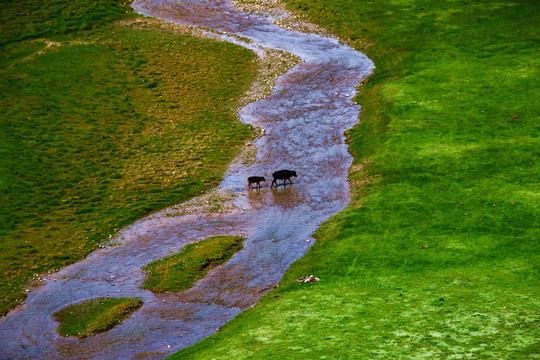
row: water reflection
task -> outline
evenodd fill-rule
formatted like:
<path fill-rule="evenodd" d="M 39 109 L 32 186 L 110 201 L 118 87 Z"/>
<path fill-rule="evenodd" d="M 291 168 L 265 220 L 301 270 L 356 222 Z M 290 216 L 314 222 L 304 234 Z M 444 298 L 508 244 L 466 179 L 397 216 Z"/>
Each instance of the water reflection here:
<path fill-rule="evenodd" d="M 248 200 L 251 207 L 256 210 L 261 210 L 268 207 L 278 207 L 284 209 L 296 207 L 300 205 L 305 199 L 305 197 L 300 189 L 293 184 L 289 184 L 285 185 L 280 185 L 274 188 L 268 187 L 264 187 L 248 190 L 247 195 Z"/>
<path fill-rule="evenodd" d="M 274 188 L 270 191 L 274 204 L 282 208 L 289 208 L 298 206 L 301 201 L 301 198 L 298 189 L 293 185 L 283 185 L 285 186 Z"/>

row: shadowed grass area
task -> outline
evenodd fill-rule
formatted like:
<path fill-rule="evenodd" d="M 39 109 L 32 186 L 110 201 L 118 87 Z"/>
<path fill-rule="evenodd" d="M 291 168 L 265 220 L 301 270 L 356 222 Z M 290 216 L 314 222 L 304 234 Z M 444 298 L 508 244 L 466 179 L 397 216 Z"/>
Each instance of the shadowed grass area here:
<path fill-rule="evenodd" d="M 257 307 L 241 314 L 214 335 L 172 357 L 181 359 L 316 359 L 535 359 L 540 357 L 539 229 L 539 129 L 540 101 L 539 63 L 540 3 L 533 1 L 425 1 L 417 0 L 359 1 L 289 0 L 289 4 L 370 56 L 378 68 L 364 83 L 357 101 L 363 106 L 362 122 L 347 134 L 355 160 L 350 176 L 354 198 L 350 207 L 323 225 L 310 252 L 290 268 L 279 288 L 265 296 Z M 320 278 L 320 283 L 298 285 L 294 279 L 311 274 Z"/>
<path fill-rule="evenodd" d="M 11 35 L 3 44 L 0 59 L 0 251 L 0 314 L 4 315 L 24 298 L 23 288 L 34 274 L 52 271 L 82 258 L 122 227 L 151 212 L 200 194 L 219 183 L 228 164 L 246 141 L 254 135 L 250 127 L 237 121 L 235 108 L 255 77 L 257 67 L 252 52 L 231 44 L 181 35 L 164 26 L 137 17 L 122 6 L 124 22 L 108 23 L 97 22 L 89 31 L 64 32 L 56 27 L 38 32 L 41 38 L 33 39 L 21 29 L 2 22 L 3 36 Z M 58 18 L 46 19 L 48 6 L 40 3 L 42 10 L 35 12 L 31 1 L 3 3 L 2 17 L 9 13 L 21 23 L 32 13 L 32 27 L 40 20 L 54 24 Z M 110 2 L 63 1 L 66 11 L 73 8 L 88 14 Z M 116 1 L 109 10 L 117 14 Z M 61 0 L 49 4 L 61 7 Z"/>
<path fill-rule="evenodd" d="M 140 298 L 98 298 L 84 301 L 74 305 L 69 306 L 53 314 L 55 319 L 59 323 L 58 332 L 63 336 L 74 336 L 82 338 L 94 335 L 109 330 L 127 318 L 142 306 L 143 302 Z"/>
<path fill-rule="evenodd" d="M 131 9 L 129 8 L 130 0 L 95 0 L 91 1 L 83 0 L 49 0 L 45 3 L 31 0 L 3 0 L 0 16 L 0 47 L 6 44 L 53 34 L 61 35 L 93 30 L 100 28 L 117 19 L 133 16 Z"/>
<path fill-rule="evenodd" d="M 147 265 L 143 268 L 147 275 L 142 287 L 150 290 L 154 292 L 177 292 L 191 288 L 196 281 L 202 278 L 212 269 L 226 262 L 237 252 L 243 248 L 243 244 L 244 238 L 239 236 L 216 236 L 185 246 L 181 252 L 152 262 Z"/>

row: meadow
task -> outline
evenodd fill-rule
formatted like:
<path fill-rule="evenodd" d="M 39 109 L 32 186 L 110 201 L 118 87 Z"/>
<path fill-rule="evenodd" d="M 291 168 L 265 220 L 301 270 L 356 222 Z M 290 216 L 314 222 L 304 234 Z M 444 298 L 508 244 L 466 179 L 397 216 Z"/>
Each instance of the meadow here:
<path fill-rule="evenodd" d="M 317 241 L 308 254 L 289 269 L 278 288 L 263 297 L 258 304 L 221 328 L 216 334 L 170 357 L 177 359 L 527 359 L 540 359 L 539 214 L 539 136 L 540 97 L 539 66 L 540 4 L 536 1 L 444 1 L 398 0 L 368 1 L 354 0 L 287 0 L 288 6 L 330 31 L 374 60 L 377 69 L 363 83 L 356 101 L 363 106 L 360 124 L 348 132 L 349 146 L 356 159 L 350 172 L 353 201 L 347 209 L 324 224 L 316 234 Z M 315 284 L 298 284 L 295 279 L 312 274 L 321 280 Z"/>
<path fill-rule="evenodd" d="M 0 22 L 0 234 L 0 315 L 4 315 L 25 298 L 25 288 L 34 284 L 38 276 L 79 260 L 98 247 L 105 246 L 119 229 L 152 212 L 201 194 L 219 183 L 229 163 L 254 133 L 250 127 L 237 121 L 235 111 L 258 71 L 254 53 L 231 44 L 189 36 L 159 22 L 146 19 L 133 13 L 127 2 L 114 0 L 55 0 L 46 2 L 4 1 Z"/>

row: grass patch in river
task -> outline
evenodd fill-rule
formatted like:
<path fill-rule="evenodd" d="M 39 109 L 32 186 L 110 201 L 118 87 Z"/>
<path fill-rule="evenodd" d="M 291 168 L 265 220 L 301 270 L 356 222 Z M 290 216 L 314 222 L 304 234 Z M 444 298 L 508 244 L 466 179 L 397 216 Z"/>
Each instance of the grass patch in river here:
<path fill-rule="evenodd" d="M 183 248 L 180 252 L 152 262 L 147 265 L 143 268 L 147 275 L 142 287 L 150 290 L 154 292 L 177 292 L 191 288 L 196 281 L 202 278 L 212 269 L 226 262 L 237 252 L 243 248 L 243 244 L 244 238 L 239 236 L 216 236 L 191 244 Z"/>
<path fill-rule="evenodd" d="M 58 332 L 63 336 L 74 336 L 82 338 L 94 335 L 109 330 L 127 318 L 142 306 L 143 302 L 140 298 L 98 298 L 84 301 L 80 303 L 69 306 L 53 314 L 55 319 L 59 323 Z"/>
<path fill-rule="evenodd" d="M 257 66 L 254 53 L 231 44 L 176 34 L 171 26 L 161 27 L 149 21 L 127 21 L 111 23 L 101 10 L 107 5 L 116 16 L 109 19 L 130 19 L 135 17 L 130 8 L 113 1 L 71 1 L 57 0 L 38 5 L 30 1 L 13 1 L 3 4 L 1 27 L 0 86 L 0 258 L 0 316 L 24 299 L 23 287 L 28 285 L 33 275 L 56 270 L 85 256 L 122 227 L 151 212 L 201 194 L 219 183 L 228 164 L 254 132 L 248 126 L 237 121 L 234 108 L 241 100 L 256 75 Z M 90 27 L 82 25 L 83 20 L 94 16 L 100 18 Z M 70 13 L 68 27 L 61 26 L 64 12 Z M 26 28 L 38 30 L 26 33 Z"/>
<path fill-rule="evenodd" d="M 351 172 L 353 204 L 322 226 L 309 253 L 291 267 L 278 288 L 264 297 L 256 307 L 241 314 L 214 335 L 172 357 L 184 359 L 260 359 L 264 358 L 299 359 L 329 358 L 338 359 L 530 359 L 539 358 L 539 252 L 538 147 L 540 103 L 539 62 L 538 57 L 540 10 L 538 1 L 408 1 L 290 0 L 291 6 L 306 13 L 314 21 L 339 35 L 374 60 L 377 69 L 364 84 L 357 100 L 363 106 L 362 123 L 349 132 L 349 143 L 356 160 Z M 296 278 L 311 274 L 320 278 L 320 283 L 297 285 Z"/>

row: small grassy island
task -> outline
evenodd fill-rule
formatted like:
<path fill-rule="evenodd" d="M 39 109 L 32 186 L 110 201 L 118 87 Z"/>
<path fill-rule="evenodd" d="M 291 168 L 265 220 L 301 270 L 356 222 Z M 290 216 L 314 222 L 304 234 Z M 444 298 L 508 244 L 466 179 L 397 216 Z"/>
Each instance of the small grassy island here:
<path fill-rule="evenodd" d="M 109 330 L 130 316 L 135 311 L 141 307 L 144 302 L 138 298 L 98 298 L 84 301 L 80 303 L 69 306 L 55 313 L 54 317 L 60 324 L 57 331 L 63 336 L 74 336 L 82 338 L 94 335 Z"/>
<path fill-rule="evenodd" d="M 142 269 L 148 274 L 143 284 L 143 288 L 148 289 L 154 292 L 176 292 L 188 289 L 198 280 L 204 277 L 210 270 L 227 261 L 238 251 L 242 249 L 244 238 L 239 236 L 215 236 L 187 246 L 180 252 L 152 262 Z"/>

